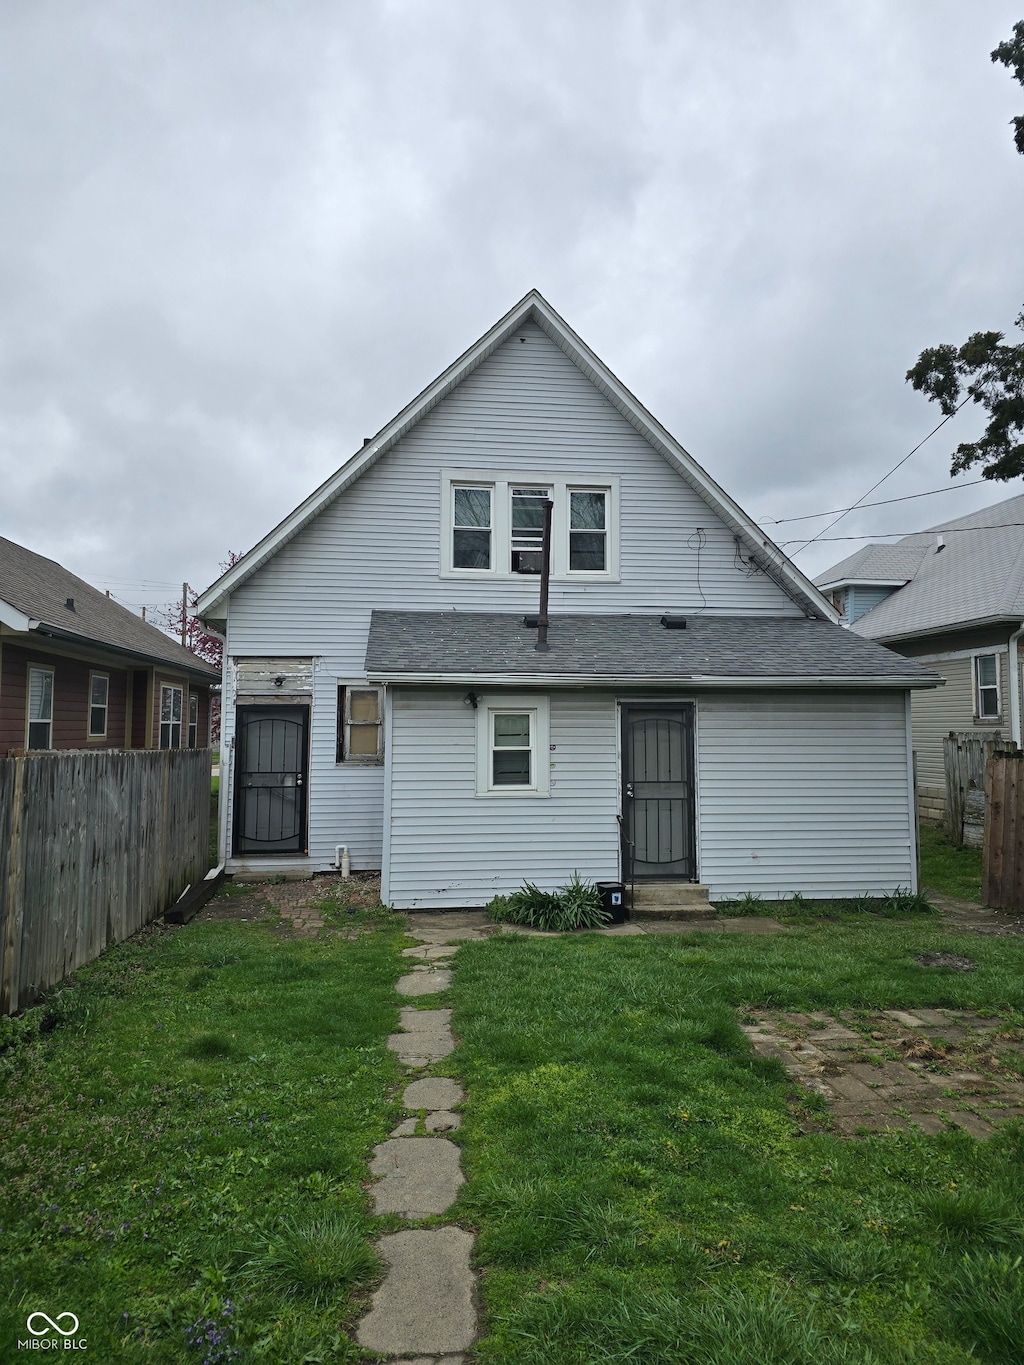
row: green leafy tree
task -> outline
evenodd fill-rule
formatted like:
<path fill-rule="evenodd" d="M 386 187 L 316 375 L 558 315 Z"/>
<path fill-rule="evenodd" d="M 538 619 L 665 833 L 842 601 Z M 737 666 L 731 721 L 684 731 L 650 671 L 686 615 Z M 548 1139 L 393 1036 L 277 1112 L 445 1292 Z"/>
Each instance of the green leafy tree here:
<path fill-rule="evenodd" d="M 976 442 L 960 443 L 952 459 L 951 476 L 980 464 L 983 478 L 1004 481 L 1024 474 L 1024 343 L 1006 344 L 1004 332 L 978 332 L 958 348 L 948 343 L 924 350 L 906 376 L 913 388 L 939 404 L 944 416 L 951 416 L 969 399 L 986 410 L 990 419 L 984 433 Z M 1024 85 L 1024 21 L 1015 24 L 1012 37 L 999 45 L 991 54 L 992 61 L 1005 65 L 1020 84 Z M 1012 119 L 1017 150 L 1024 156 L 1024 115 Z M 1015 320 L 1016 327 L 1024 331 L 1024 310 Z"/>

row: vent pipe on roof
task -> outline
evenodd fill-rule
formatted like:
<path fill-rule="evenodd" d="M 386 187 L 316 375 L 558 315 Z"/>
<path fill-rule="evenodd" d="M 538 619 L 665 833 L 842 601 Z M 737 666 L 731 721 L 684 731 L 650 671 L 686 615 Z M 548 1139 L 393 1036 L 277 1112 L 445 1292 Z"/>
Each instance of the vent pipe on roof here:
<path fill-rule="evenodd" d="M 945 547 L 944 535 L 938 534 L 935 553 L 940 553 Z"/>
<path fill-rule="evenodd" d="M 74 599 L 73 597 L 68 597 L 65 604 L 66 608 L 70 611 L 75 612 L 76 609 Z"/>

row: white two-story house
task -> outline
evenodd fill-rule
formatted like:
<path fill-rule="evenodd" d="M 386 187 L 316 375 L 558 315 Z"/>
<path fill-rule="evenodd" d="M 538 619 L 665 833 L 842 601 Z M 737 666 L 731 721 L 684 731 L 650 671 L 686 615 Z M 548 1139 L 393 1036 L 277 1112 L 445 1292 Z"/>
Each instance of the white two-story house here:
<path fill-rule="evenodd" d="M 551 889 L 571 878 L 701 881 L 713 897 L 876 894 L 916 884 L 916 856 L 909 716 L 910 690 L 938 683 L 931 670 L 839 627 L 834 607 L 630 393 L 538 293 L 529 294 L 202 596 L 199 615 L 225 637 L 221 849 L 231 872 L 319 871 L 337 865 L 346 850 L 354 869 L 382 869 L 383 899 L 402 909 L 480 905 L 528 879 Z M 536 649 L 542 506 L 552 502 L 549 649 Z"/>

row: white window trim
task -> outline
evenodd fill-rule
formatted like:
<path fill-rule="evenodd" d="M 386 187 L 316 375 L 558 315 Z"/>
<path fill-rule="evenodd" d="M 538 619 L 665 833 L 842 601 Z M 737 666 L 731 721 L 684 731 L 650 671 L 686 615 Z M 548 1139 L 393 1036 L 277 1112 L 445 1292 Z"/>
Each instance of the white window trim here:
<path fill-rule="evenodd" d="M 441 524 L 439 577 L 451 580 L 537 582 L 538 575 L 513 574 L 510 570 L 511 523 L 511 486 L 549 488 L 554 506 L 552 517 L 551 579 L 557 583 L 619 582 L 619 527 L 620 481 L 617 476 L 587 478 L 585 469 L 578 477 L 554 476 L 534 471 L 506 471 L 450 468 L 442 470 L 440 490 Z M 488 569 L 453 569 L 454 486 L 472 486 L 492 489 L 492 567 Z M 606 570 L 569 570 L 569 491 L 602 491 L 607 494 L 606 537 Z"/>
<path fill-rule="evenodd" d="M 188 748 L 193 749 L 199 747 L 198 740 L 199 694 L 190 690 L 188 697 Z M 195 710 L 195 721 L 191 718 Z"/>
<path fill-rule="evenodd" d="M 45 723 L 49 725 L 49 742 L 44 750 L 32 750 L 32 752 L 45 752 L 53 749 L 54 716 L 55 700 L 55 667 L 29 663 L 27 667 L 25 678 L 25 746 L 26 750 L 30 750 L 29 738 L 31 725 L 37 725 Z M 31 684 L 31 676 L 33 672 L 48 673 L 51 679 L 50 694 L 50 716 L 45 722 L 42 718 L 33 721 L 30 716 Z"/>
<path fill-rule="evenodd" d="M 107 739 L 109 721 L 110 675 L 104 672 L 90 670 L 88 682 L 87 735 L 88 741 L 102 741 Z M 92 713 L 95 705 L 93 701 L 93 684 L 95 678 L 102 678 L 107 682 L 106 699 L 102 707 L 104 715 L 103 731 L 93 731 L 92 726 Z"/>
<path fill-rule="evenodd" d="M 532 694 L 504 694 L 481 697 L 478 701 L 476 716 L 477 738 L 477 796 L 489 799 L 510 797 L 514 799 L 548 797 L 550 793 L 550 730 L 549 697 Z M 529 786 L 494 785 L 492 779 L 492 749 L 493 719 L 495 715 L 509 712 L 530 714 L 531 750 L 533 783 Z"/>
<path fill-rule="evenodd" d="M 339 693 L 344 692 L 344 714 L 341 714 L 340 695 L 336 704 L 338 732 L 336 736 L 336 767 L 381 767 L 384 762 L 384 688 L 358 680 L 339 680 L 337 684 Z M 375 755 L 350 755 L 349 727 L 352 723 L 349 718 L 351 694 L 354 690 L 375 692 L 378 698 L 377 751 Z"/>
<path fill-rule="evenodd" d="M 183 740 L 185 697 L 185 689 L 182 684 L 172 683 L 161 683 L 158 719 L 158 746 L 162 751 L 165 747 L 162 743 L 164 725 L 168 726 L 169 730 L 168 739 L 172 739 L 174 726 L 178 727 L 178 741 L 176 745 L 169 742 L 166 748 L 171 749 L 183 749 Z M 179 708 L 179 721 L 162 721 L 163 707 L 163 695 L 165 691 L 178 692 L 181 697 L 181 704 Z M 172 702 L 172 717 L 173 715 L 173 700 Z"/>
<path fill-rule="evenodd" d="M 976 724 L 988 725 L 1001 724 L 1003 719 L 1003 704 L 999 651 L 994 648 L 977 650 L 971 654 L 972 661 L 971 665 L 974 712 L 974 719 Z M 983 715 L 981 711 L 981 692 L 982 688 L 979 671 L 979 660 L 986 657 L 995 657 L 995 687 L 997 709 L 994 715 Z M 991 690 L 993 684 L 986 684 L 986 690 Z"/>

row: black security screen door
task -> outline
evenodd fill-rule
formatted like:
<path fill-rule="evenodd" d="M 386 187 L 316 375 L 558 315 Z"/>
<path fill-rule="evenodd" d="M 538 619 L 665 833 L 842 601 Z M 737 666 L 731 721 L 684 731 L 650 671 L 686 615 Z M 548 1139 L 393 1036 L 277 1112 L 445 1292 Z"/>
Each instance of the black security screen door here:
<path fill-rule="evenodd" d="M 624 839 L 624 876 L 642 879 L 694 880 L 696 876 L 693 705 L 682 704 L 661 706 L 623 706 L 622 711 L 622 748 Z"/>
<path fill-rule="evenodd" d="M 306 823 L 307 742 L 309 711 L 307 707 L 272 706 L 268 707 L 244 706 L 237 709 L 234 849 L 235 853 L 292 853 L 305 851 Z"/>

